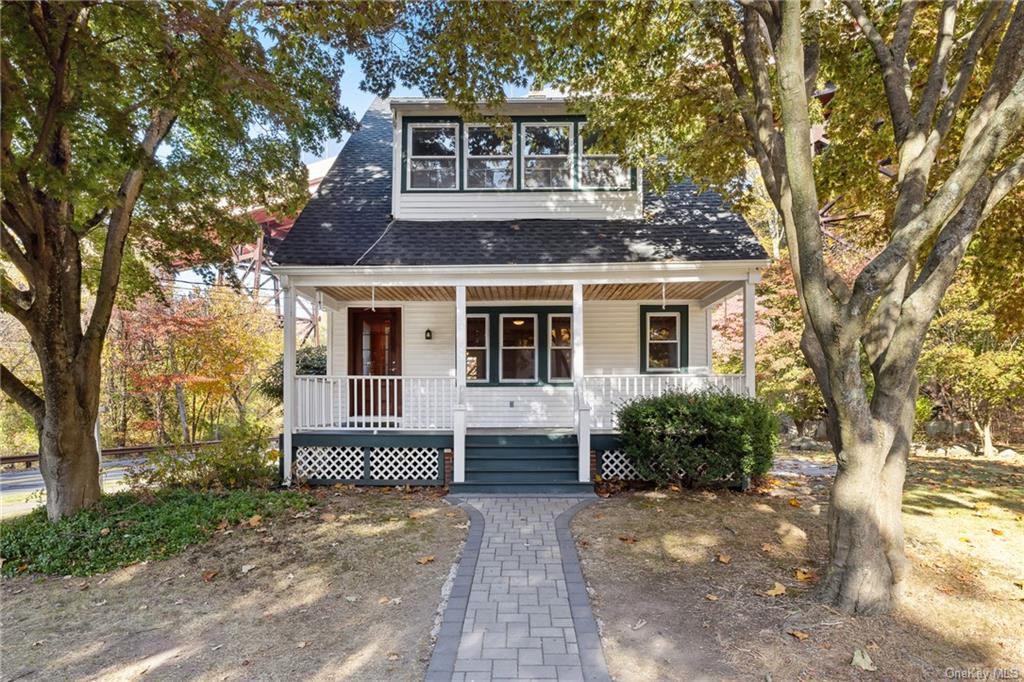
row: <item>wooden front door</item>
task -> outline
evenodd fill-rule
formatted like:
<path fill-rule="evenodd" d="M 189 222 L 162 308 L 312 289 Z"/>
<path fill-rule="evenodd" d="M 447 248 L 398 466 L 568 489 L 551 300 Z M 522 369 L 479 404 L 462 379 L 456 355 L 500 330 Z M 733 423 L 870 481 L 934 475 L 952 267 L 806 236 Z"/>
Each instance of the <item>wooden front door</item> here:
<path fill-rule="evenodd" d="M 364 309 L 349 309 L 349 368 L 349 414 L 358 424 L 361 419 L 369 421 L 364 425 L 387 427 L 387 417 L 401 417 L 401 404 L 402 400 L 400 380 L 385 378 L 401 376 L 401 308 L 377 308 L 376 310 Z"/>

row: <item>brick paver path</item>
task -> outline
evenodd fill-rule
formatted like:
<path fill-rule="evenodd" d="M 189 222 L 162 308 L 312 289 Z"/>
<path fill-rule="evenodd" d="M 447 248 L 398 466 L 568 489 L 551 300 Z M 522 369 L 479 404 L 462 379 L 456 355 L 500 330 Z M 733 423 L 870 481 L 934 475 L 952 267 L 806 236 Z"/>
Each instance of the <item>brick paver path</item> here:
<path fill-rule="evenodd" d="M 469 507 L 471 529 L 427 673 L 427 682 L 486 682 L 492 680 L 555 679 L 569 681 L 610 680 L 568 524 L 576 510 L 594 498 L 562 497 L 468 496 L 460 500 Z"/>

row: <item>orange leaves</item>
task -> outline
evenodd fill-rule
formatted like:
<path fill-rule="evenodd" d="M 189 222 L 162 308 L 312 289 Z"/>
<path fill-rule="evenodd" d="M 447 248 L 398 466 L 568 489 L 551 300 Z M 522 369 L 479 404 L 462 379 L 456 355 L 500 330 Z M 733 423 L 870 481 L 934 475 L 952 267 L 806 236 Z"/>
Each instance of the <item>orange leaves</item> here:
<path fill-rule="evenodd" d="M 723 553 L 716 554 L 716 559 L 719 563 L 727 565 L 731 563 L 732 559 L 731 556 Z"/>
<path fill-rule="evenodd" d="M 257 514 L 249 518 L 246 522 L 250 528 L 254 528 L 259 527 L 262 523 L 262 516 Z"/>
<path fill-rule="evenodd" d="M 802 504 L 799 499 L 798 499 L 794 497 L 788 500 L 788 504 L 792 507 L 797 508 L 801 508 Z"/>
<path fill-rule="evenodd" d="M 812 569 L 797 568 L 794 572 L 794 576 L 798 581 L 805 582 L 809 582 L 817 580 L 818 578 L 817 574 Z"/>
<path fill-rule="evenodd" d="M 208 583 L 212 582 L 219 573 L 219 570 L 206 570 L 202 575 L 202 580 Z"/>
<path fill-rule="evenodd" d="M 721 598 L 720 597 L 714 594 L 706 594 L 704 598 L 709 601 L 713 602 L 717 601 Z"/>
<path fill-rule="evenodd" d="M 420 565 L 426 565 L 435 561 L 435 555 L 429 555 L 420 558 L 416 560 L 416 563 Z"/>
<path fill-rule="evenodd" d="M 799 641 L 804 641 L 810 638 L 810 633 L 804 631 L 798 630 L 791 630 L 786 633 L 792 636 Z"/>
<path fill-rule="evenodd" d="M 786 594 L 786 588 L 781 582 L 775 581 L 773 586 L 769 589 L 760 593 L 762 596 L 771 597 L 775 597 L 780 596 Z"/>

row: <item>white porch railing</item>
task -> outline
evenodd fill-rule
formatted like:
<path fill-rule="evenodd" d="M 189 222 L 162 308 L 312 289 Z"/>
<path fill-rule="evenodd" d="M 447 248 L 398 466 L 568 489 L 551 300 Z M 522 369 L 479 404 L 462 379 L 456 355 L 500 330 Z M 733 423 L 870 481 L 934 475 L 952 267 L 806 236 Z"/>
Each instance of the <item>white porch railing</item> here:
<path fill-rule="evenodd" d="M 710 389 L 745 394 L 744 374 L 710 374 L 706 375 L 684 374 L 644 374 L 640 375 L 607 375 L 585 376 L 584 381 L 584 399 L 591 410 L 591 427 L 595 429 L 611 429 L 616 427 L 615 412 L 622 403 L 641 397 L 655 397 L 671 392 L 689 392 Z"/>
<path fill-rule="evenodd" d="M 351 430 L 451 430 L 453 426 L 453 413 L 455 390 L 454 377 L 357 376 L 296 376 L 295 381 L 296 408 L 295 419 L 296 430 L 308 431 L 346 429 Z"/>

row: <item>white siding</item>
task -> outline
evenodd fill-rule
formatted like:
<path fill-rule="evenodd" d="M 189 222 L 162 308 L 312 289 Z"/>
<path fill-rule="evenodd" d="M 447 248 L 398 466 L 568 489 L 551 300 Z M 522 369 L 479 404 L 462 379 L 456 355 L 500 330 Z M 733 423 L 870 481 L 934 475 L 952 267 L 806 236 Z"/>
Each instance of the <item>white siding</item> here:
<path fill-rule="evenodd" d="M 546 192 L 542 191 L 524 192 L 398 192 L 396 218 L 404 220 L 433 221 L 456 220 L 516 220 L 539 219 L 638 219 L 642 217 L 642 202 L 639 191 L 580 191 Z"/>
<path fill-rule="evenodd" d="M 640 305 L 660 305 L 660 301 L 586 301 L 584 307 L 584 358 L 586 375 L 613 374 L 635 374 L 639 372 L 640 347 Z M 688 333 L 688 365 L 692 368 L 707 368 L 707 347 L 706 320 L 703 310 L 694 302 L 667 300 L 666 305 L 688 305 L 689 328 Z"/>
<path fill-rule="evenodd" d="M 467 427 L 573 427 L 573 390 L 571 386 L 550 386 L 470 386 L 466 388 L 467 406 Z"/>

